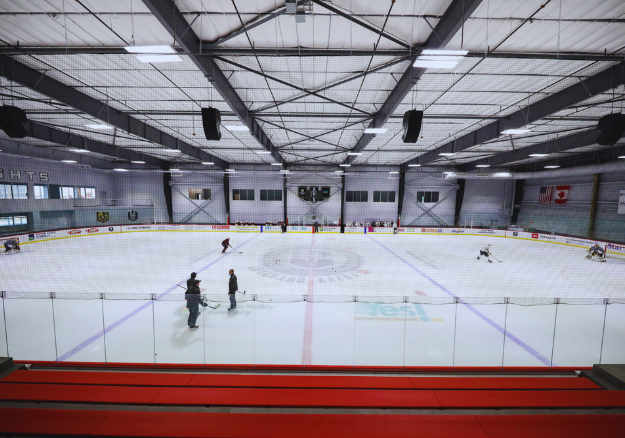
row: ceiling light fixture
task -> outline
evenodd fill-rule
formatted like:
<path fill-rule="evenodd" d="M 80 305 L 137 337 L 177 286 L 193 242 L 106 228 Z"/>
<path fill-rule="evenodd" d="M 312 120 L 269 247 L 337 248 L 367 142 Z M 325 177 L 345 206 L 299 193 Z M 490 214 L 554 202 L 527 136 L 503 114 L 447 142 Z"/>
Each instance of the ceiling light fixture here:
<path fill-rule="evenodd" d="M 231 126 L 222 126 L 226 129 L 230 131 L 249 131 L 249 129 L 247 126 L 239 125 L 235 125 Z"/>
<path fill-rule="evenodd" d="M 256 152 L 258 154 L 271 154 L 271 151 L 253 151 Z"/>
<path fill-rule="evenodd" d="M 625 159 L 625 155 L 623 156 L 619 156 L 618 159 Z"/>
<path fill-rule="evenodd" d="M 127 52 L 135 54 L 135 56 L 139 61 L 147 63 L 170 62 L 181 62 L 182 58 L 178 56 L 176 50 L 170 46 L 163 45 L 161 46 L 132 46 L 124 47 Z"/>
<path fill-rule="evenodd" d="M 179 150 L 171 149 L 163 149 L 162 151 L 169 154 L 176 154 L 180 152 Z"/>
<path fill-rule="evenodd" d="M 351 164 L 341 164 L 338 166 L 343 167 L 351 167 Z"/>
<path fill-rule="evenodd" d="M 276 166 L 282 166 L 282 163 L 270 163 L 271 165 Z"/>
<path fill-rule="evenodd" d="M 131 163 L 136 164 L 145 164 L 145 162 L 143 161 L 131 161 Z"/>
<path fill-rule="evenodd" d="M 421 167 L 421 164 L 408 164 L 408 167 Z"/>
<path fill-rule="evenodd" d="M 385 133 L 389 130 L 386 128 L 366 128 L 364 131 L 365 134 L 378 134 Z"/>
<path fill-rule="evenodd" d="M 528 129 L 519 128 L 521 129 L 508 129 L 501 132 L 501 134 L 508 135 L 513 135 L 524 134 L 532 131 Z"/>
<path fill-rule="evenodd" d="M 179 172 L 182 170 L 175 168 L 170 168 L 169 171 L 172 172 Z"/>
<path fill-rule="evenodd" d="M 336 173 L 343 173 L 345 172 L 341 170 L 337 170 L 337 171 L 334 172 Z"/>
<path fill-rule="evenodd" d="M 414 63 L 412 67 L 423 68 L 428 68 L 451 69 L 455 68 L 462 58 L 468 54 L 468 51 L 460 50 L 423 50 L 420 55 Z"/>
<path fill-rule="evenodd" d="M 555 169 L 561 167 L 558 165 L 547 165 L 549 166 L 544 166 L 545 169 Z"/>
<path fill-rule="evenodd" d="M 91 129 L 106 130 L 110 129 L 114 129 L 113 127 L 105 124 L 85 124 L 84 126 Z"/>
<path fill-rule="evenodd" d="M 529 157 L 545 157 L 549 155 L 550 154 L 542 154 L 536 153 L 538 154 L 530 154 Z"/>
<path fill-rule="evenodd" d="M 512 174 L 508 172 L 498 172 L 500 173 L 495 173 L 491 176 L 496 177 L 512 177 Z"/>
<path fill-rule="evenodd" d="M 121 172 L 126 172 L 129 170 L 122 168 L 115 168 L 112 170 L 116 171 Z"/>
<path fill-rule="evenodd" d="M 67 163 L 77 163 L 77 161 L 73 160 L 61 160 L 62 162 Z"/>
<path fill-rule="evenodd" d="M 215 163 L 211 162 L 203 162 L 200 164 L 207 165 L 212 165 Z"/>
<path fill-rule="evenodd" d="M 389 171 L 390 174 L 397 174 L 400 172 L 398 171 Z"/>
<path fill-rule="evenodd" d="M 455 154 L 453 153 L 448 153 L 442 152 L 444 153 L 440 153 L 437 155 L 442 156 L 451 156 Z"/>
<path fill-rule="evenodd" d="M 483 164 L 481 165 L 476 165 L 477 168 L 487 168 L 491 166 L 487 164 Z"/>
<path fill-rule="evenodd" d="M 73 148 L 75 149 L 69 149 L 69 151 L 77 153 L 87 153 L 91 152 L 89 150 L 81 149 L 77 149 Z"/>

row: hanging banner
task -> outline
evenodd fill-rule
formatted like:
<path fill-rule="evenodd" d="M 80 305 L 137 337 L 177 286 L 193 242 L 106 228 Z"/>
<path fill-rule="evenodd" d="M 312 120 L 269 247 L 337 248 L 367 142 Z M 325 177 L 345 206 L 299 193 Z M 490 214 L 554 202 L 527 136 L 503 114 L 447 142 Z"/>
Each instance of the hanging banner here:
<path fill-rule="evenodd" d="M 620 193 L 618 207 L 618 214 L 625 214 L 625 190 L 620 190 Z"/>

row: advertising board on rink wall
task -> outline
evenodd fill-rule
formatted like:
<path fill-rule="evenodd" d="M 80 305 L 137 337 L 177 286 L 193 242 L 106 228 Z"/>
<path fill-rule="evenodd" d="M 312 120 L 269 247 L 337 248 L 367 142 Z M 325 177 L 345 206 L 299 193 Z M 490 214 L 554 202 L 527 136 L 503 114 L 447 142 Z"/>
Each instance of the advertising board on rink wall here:
<path fill-rule="evenodd" d="M 319 226 L 318 229 L 319 231 L 317 232 L 322 233 L 340 233 L 340 227 L 338 226 Z"/>
<path fill-rule="evenodd" d="M 262 226 L 262 231 L 260 232 L 267 233 L 282 233 L 282 228 L 281 226 L 277 226 L 273 225 L 275 226 Z"/>
<path fill-rule="evenodd" d="M 364 227 L 345 227 L 344 232 L 344 233 L 349 234 L 364 234 Z"/>
<path fill-rule="evenodd" d="M 365 233 L 386 234 L 395 234 L 395 228 L 391 227 L 366 227 L 365 232 Z"/>
<path fill-rule="evenodd" d="M 287 232 L 302 233 L 312 233 L 314 228 L 315 227 L 309 226 L 288 226 L 287 228 Z"/>

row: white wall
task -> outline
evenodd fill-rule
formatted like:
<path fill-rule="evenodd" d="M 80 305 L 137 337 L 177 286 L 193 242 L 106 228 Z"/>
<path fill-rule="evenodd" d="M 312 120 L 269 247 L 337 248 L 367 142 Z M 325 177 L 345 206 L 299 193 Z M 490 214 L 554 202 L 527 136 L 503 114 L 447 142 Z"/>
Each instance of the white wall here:
<path fill-rule="evenodd" d="M 415 225 L 416 226 L 453 226 L 454 222 L 455 203 L 456 195 L 456 182 L 441 180 L 441 173 L 433 174 L 421 172 L 406 172 L 406 184 L 402 211 L 401 224 L 405 226 Z M 422 204 L 417 203 L 417 191 L 438 191 L 440 203 L 434 207 L 432 203 Z M 432 207 L 431 212 L 441 220 L 435 219 L 432 215 L 424 212 L 424 207 L 426 210 Z"/>
<path fill-rule="evenodd" d="M 596 237 L 600 239 L 610 240 L 620 242 L 625 242 L 625 214 L 618 214 L 618 202 L 620 190 L 625 190 L 625 171 L 618 173 L 606 173 L 601 175 L 601 182 L 599 192 L 595 223 L 595 229 Z"/>
<path fill-rule="evenodd" d="M 180 176 L 172 175 L 172 196 L 173 218 L 173 222 L 198 223 L 226 223 L 227 219 L 225 204 L 223 184 L 223 174 L 219 172 L 210 173 L 206 172 L 202 173 L 199 172 L 192 175 L 182 173 Z M 193 200 L 188 197 L 190 188 L 197 189 L 211 189 L 211 200 Z M 166 214 L 164 214 L 165 221 L 169 221 Z M 231 178 L 231 183 L 235 178 Z M 197 208 L 202 205 L 202 209 Z"/>
<path fill-rule="evenodd" d="M 375 220 L 390 221 L 397 221 L 399 189 L 399 175 L 395 174 L 391 175 L 385 172 L 379 175 L 373 174 L 362 175 L 358 174 L 346 176 L 345 181 L 346 186 L 344 191 L 368 191 L 368 202 L 345 202 L 345 222 L 355 221 L 362 222 L 371 222 Z M 374 202 L 374 191 L 395 191 L 395 202 Z"/>
<path fill-rule="evenodd" d="M 473 226 L 494 228 L 510 225 L 511 208 L 514 185 L 514 180 L 501 180 L 488 178 L 488 180 L 470 179 L 466 179 L 464 196 L 459 219 L 458 226 Z"/>
<path fill-rule="evenodd" d="M 275 175 L 259 176 L 254 175 L 238 177 L 230 177 L 230 221 L 246 221 L 253 222 L 257 224 L 265 224 L 267 221 L 275 223 L 284 219 L 284 206 L 283 201 L 260 201 L 260 189 L 278 190 L 283 191 L 283 176 L 276 173 Z M 233 201 L 232 189 L 254 189 L 254 201 Z"/>
<path fill-rule="evenodd" d="M 341 178 L 332 177 L 332 175 L 305 175 L 299 176 L 295 174 L 287 179 L 287 207 L 289 222 L 291 225 L 299 222 L 306 215 L 308 223 L 312 224 L 311 216 L 316 216 L 316 220 L 321 224 L 337 224 L 340 217 L 341 205 L 341 189 L 342 185 Z M 330 198 L 323 201 L 314 203 L 305 201 L 298 196 L 298 186 L 315 187 L 330 187 Z"/>

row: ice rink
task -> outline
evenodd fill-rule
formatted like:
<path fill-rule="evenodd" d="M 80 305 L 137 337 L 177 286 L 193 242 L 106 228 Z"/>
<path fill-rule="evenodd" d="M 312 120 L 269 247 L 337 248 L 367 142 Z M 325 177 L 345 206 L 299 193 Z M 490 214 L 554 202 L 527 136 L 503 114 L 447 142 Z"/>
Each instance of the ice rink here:
<path fill-rule="evenodd" d="M 606 263 L 585 259 L 585 249 L 534 241 L 479 236 L 403 235 L 289 234 L 198 232 L 138 232 L 73 238 L 24 245 L 21 253 L 1 255 L 0 290 L 8 292 L 3 300 L 6 336 L 0 336 L 0 356 L 4 349 L 17 360 L 88 362 L 217 364 L 340 365 L 451 367 L 581 366 L 625 361 L 622 339 L 625 334 L 625 304 L 603 304 L 602 298 L 625 298 L 625 262 L 612 258 Z M 205 308 L 199 320 L 200 330 L 189 331 L 181 287 L 192 271 L 198 272 L 203 292 L 212 300 L 227 303 L 228 269 L 235 269 L 240 289 L 248 291 L 234 312 L 228 312 L 226 303 L 215 310 Z M 488 243 L 500 263 L 476 259 L 480 248 Z M 223 254 L 220 242 L 228 236 L 236 250 Z"/>

